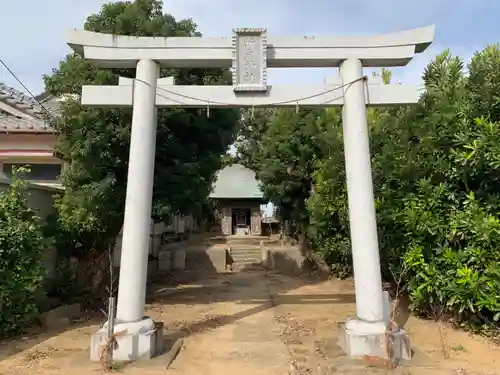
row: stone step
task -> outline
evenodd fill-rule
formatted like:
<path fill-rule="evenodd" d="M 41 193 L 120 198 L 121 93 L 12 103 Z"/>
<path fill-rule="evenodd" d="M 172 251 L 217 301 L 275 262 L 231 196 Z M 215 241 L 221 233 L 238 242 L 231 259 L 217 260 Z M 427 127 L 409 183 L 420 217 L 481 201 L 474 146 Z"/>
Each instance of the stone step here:
<path fill-rule="evenodd" d="M 233 262 L 237 262 L 247 260 L 258 260 L 260 263 L 260 260 L 263 258 L 259 255 L 260 256 L 252 255 L 240 255 L 236 256 L 232 256 L 231 258 L 233 258 Z"/>
<path fill-rule="evenodd" d="M 252 253 L 261 253 L 261 249 L 259 248 L 243 247 L 239 247 L 241 248 L 231 248 L 230 251 L 232 253 L 241 253 L 245 252 Z"/>
<path fill-rule="evenodd" d="M 246 238 L 243 238 L 239 239 L 233 239 L 227 240 L 227 244 L 231 245 L 238 244 L 249 244 L 257 246 L 259 246 L 262 240 L 258 239 Z"/>
<path fill-rule="evenodd" d="M 246 266 L 248 266 L 256 264 L 261 264 L 263 263 L 259 260 L 247 260 L 247 261 L 235 263 L 233 263 L 233 269 L 237 269 Z"/>
<path fill-rule="evenodd" d="M 256 252 L 248 251 L 239 251 L 237 252 L 232 252 L 230 253 L 232 257 L 238 256 L 254 256 L 261 257 L 261 253 L 260 251 Z"/>
<path fill-rule="evenodd" d="M 254 252 L 261 251 L 260 248 L 261 247 L 244 246 L 232 246 L 231 248 L 231 252 L 240 251 L 251 251 L 249 252 L 256 251 Z"/>
<path fill-rule="evenodd" d="M 262 257 L 260 253 L 259 254 L 245 253 L 240 253 L 238 254 L 231 254 L 231 258 L 234 260 L 243 259 L 261 259 L 261 257 Z"/>
<path fill-rule="evenodd" d="M 260 249 L 260 245 L 259 244 L 247 243 L 233 243 L 231 244 L 227 244 L 227 247 L 234 248 L 243 248 Z"/>
<path fill-rule="evenodd" d="M 231 251 L 231 257 L 233 261 L 233 265 L 237 267 L 244 266 L 252 264 L 260 264 L 262 261 L 262 257 L 260 248 L 251 248 L 245 247 L 247 248 L 233 248 Z"/>
<path fill-rule="evenodd" d="M 259 258 L 246 258 L 244 259 L 233 259 L 233 264 L 251 263 L 260 263 L 263 261 Z"/>
<path fill-rule="evenodd" d="M 248 247 L 232 247 L 230 250 L 231 253 L 240 252 L 253 252 L 257 253 L 258 251 L 260 254 L 261 250 L 260 248 L 254 248 L 250 247 L 246 246 Z"/>
<path fill-rule="evenodd" d="M 238 255 L 236 256 L 232 256 L 233 261 L 248 260 L 261 260 L 261 256 L 253 255 Z"/>

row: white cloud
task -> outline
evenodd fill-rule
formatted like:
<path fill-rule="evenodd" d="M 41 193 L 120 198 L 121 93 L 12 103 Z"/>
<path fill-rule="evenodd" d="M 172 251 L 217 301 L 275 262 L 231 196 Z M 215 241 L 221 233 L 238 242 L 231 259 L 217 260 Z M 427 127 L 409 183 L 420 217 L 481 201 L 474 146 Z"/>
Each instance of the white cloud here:
<path fill-rule="evenodd" d="M 221 0 L 179 0 L 165 2 L 164 10 L 179 18 L 192 17 L 205 35 L 218 36 L 228 36 L 233 27 L 267 27 L 270 34 L 287 35 L 372 34 L 395 31 L 433 24 L 437 25 L 436 44 L 419 56 L 408 66 L 394 71 L 395 78 L 410 83 L 418 83 L 424 67 L 437 53 L 449 46 L 454 53 L 468 57 L 476 50 L 493 41 L 492 33 L 485 33 L 489 24 L 492 29 L 497 21 L 493 14 L 498 14 L 499 2 L 485 0 L 479 5 L 466 0 L 421 0 L 416 2 L 393 0 L 308 0 L 255 0 L 251 1 Z M 51 71 L 69 50 L 65 43 L 65 31 L 70 28 L 82 28 L 87 15 L 99 11 L 101 5 L 109 1 L 97 0 L 26 0 L 22 2 L 9 1 L 2 5 L 2 27 L 13 32 L 0 40 L 0 56 L 33 92 L 40 92 L 43 88 L 42 75 Z M 336 70 L 303 70 L 289 69 L 271 72 L 271 81 L 291 84 L 317 83 L 322 82 L 325 75 L 337 75 Z M 20 87 L 4 69 L 0 69 L 0 81 Z M 464 25 L 472 19 L 482 20 L 463 32 Z"/>

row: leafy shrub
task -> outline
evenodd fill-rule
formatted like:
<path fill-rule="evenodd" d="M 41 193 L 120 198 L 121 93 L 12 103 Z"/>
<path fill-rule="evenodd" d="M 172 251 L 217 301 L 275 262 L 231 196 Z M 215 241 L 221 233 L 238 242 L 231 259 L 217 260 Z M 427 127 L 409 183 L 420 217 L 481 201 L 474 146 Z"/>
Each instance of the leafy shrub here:
<path fill-rule="evenodd" d="M 469 328 L 486 332 L 499 332 L 500 310 L 500 193 L 500 45 L 492 45 L 479 52 L 472 58 L 466 75 L 463 60 L 446 51 L 429 64 L 422 75 L 425 87 L 417 106 L 390 108 L 368 108 L 367 115 L 370 131 L 370 142 L 382 275 L 388 282 L 401 281 L 410 295 L 414 311 L 435 318 L 451 318 Z M 302 220 L 312 248 L 321 254 L 335 276 L 344 277 L 352 274 L 352 268 L 342 131 L 340 110 L 329 109 L 322 112 L 290 111 L 260 112 L 255 121 L 250 121 L 237 146 L 241 161 L 257 170 L 265 191 L 281 213 L 292 207 L 296 220 Z M 390 72 L 384 69 L 381 75 L 386 84 L 390 79 Z"/>
<path fill-rule="evenodd" d="M 25 195 L 24 182 L 14 173 L 11 185 L 0 193 L 0 332 L 5 335 L 23 330 L 36 317 L 38 312 L 35 300 L 36 291 L 40 288 L 44 272 L 41 262 L 44 240 L 42 234 L 40 217 L 28 207 Z"/>
<path fill-rule="evenodd" d="M 438 56 L 427 68 L 424 74 L 426 90 L 416 108 L 380 109 L 369 111 L 373 173 L 383 278 L 402 280 L 411 298 L 413 310 L 433 318 L 451 318 L 465 327 L 488 333 L 498 332 L 500 317 L 500 209 L 500 196 L 497 191 L 500 181 L 500 121 L 498 101 L 500 50 L 498 45 L 489 47 L 473 56 L 468 75 L 464 75 L 462 61 L 446 52 Z M 335 275 L 342 276 L 351 271 L 349 264 L 348 223 L 345 205 L 347 199 L 344 184 L 345 174 L 339 168 L 343 163 L 343 154 L 338 147 L 318 164 L 315 176 L 316 191 L 309 199 L 308 208 L 313 229 L 309 231 L 314 247 L 322 253 Z"/>
<path fill-rule="evenodd" d="M 475 330 L 487 331 L 500 320 L 500 269 L 498 265 L 500 240 L 500 222 L 498 217 L 487 213 L 472 193 L 454 213 L 447 217 L 448 225 L 443 227 L 442 236 L 433 248 L 414 242 L 405 255 L 404 261 L 409 274 L 404 275 L 408 282 L 407 286 L 412 298 L 413 308 L 436 318 L 449 317 L 456 318 L 462 325 Z M 416 197 L 412 202 L 416 204 L 420 197 Z"/>

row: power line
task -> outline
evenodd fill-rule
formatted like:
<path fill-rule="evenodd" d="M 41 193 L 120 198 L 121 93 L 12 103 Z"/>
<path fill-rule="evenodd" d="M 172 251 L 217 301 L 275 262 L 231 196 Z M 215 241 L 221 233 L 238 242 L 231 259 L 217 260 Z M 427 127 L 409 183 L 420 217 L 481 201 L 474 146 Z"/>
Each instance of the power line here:
<path fill-rule="evenodd" d="M 307 96 L 268 104 L 266 106 L 272 107 L 292 103 L 297 103 L 298 106 L 302 101 L 324 95 L 351 85 L 358 81 L 362 80 L 366 81 L 368 77 L 366 75 L 348 83 L 337 86 L 331 89 L 325 90 L 321 92 Z M 184 98 L 201 102 L 209 106 L 211 103 L 226 106 L 232 106 L 236 103 L 226 103 L 204 99 L 199 98 L 175 92 L 159 86 L 150 84 L 142 80 L 133 77 L 134 81 L 140 82 L 173 95 L 179 96 Z M 23 88 L 40 106 L 43 109 L 52 117 L 52 114 L 36 97 L 6 63 L 0 58 L 0 62 L 5 68 Z M 182 104 L 182 103 L 172 98 L 166 97 L 163 98 L 179 103 L 177 104 Z M 325 104 L 334 100 L 339 99 L 337 98 L 325 102 Z M 157 94 L 159 97 L 163 96 Z"/>
<path fill-rule="evenodd" d="M 318 93 L 303 97 L 267 104 L 266 103 L 266 107 L 270 107 L 277 106 L 285 104 L 293 103 L 297 103 L 297 105 L 302 101 L 310 99 L 342 89 L 345 87 L 349 87 L 356 82 L 361 80 L 366 81 L 368 76 L 364 76 L 359 78 L 352 81 Z M 238 104 L 234 103 L 228 103 L 199 98 L 183 94 L 155 85 L 149 83 L 140 79 L 132 78 L 132 80 L 140 82 L 145 84 L 149 86 L 163 91 L 172 95 L 178 96 L 186 99 L 198 101 L 208 106 L 211 104 L 216 104 L 224 106 L 234 106 Z M 166 99 L 182 104 L 182 103 L 175 99 L 157 94 L 155 94 Z M 324 104 L 328 103 L 342 97 L 342 94 L 341 96 L 330 100 L 325 102 Z"/>
<path fill-rule="evenodd" d="M 22 87 L 31 97 L 34 101 L 36 101 L 39 106 L 51 117 L 53 117 L 53 115 L 51 111 L 47 109 L 27 87 L 21 80 L 5 62 L 0 58 L 0 62 L 3 66 L 12 76 Z"/>
<path fill-rule="evenodd" d="M 363 81 L 367 81 L 368 77 L 364 76 L 352 81 L 315 94 L 288 100 L 267 104 L 266 107 L 280 106 L 284 104 L 295 103 L 297 104 L 297 111 L 301 101 L 307 100 L 333 92 L 350 86 L 356 82 L 363 80 Z M 156 85 L 152 85 L 145 81 L 135 78 L 132 79 L 170 94 L 181 97 L 186 99 L 198 101 L 204 103 L 207 107 L 208 112 L 210 104 L 216 104 L 226 106 L 233 106 L 237 103 L 225 103 L 216 101 L 212 101 L 208 99 L 203 99 L 175 92 Z M 53 118 L 52 112 L 47 109 L 28 88 L 22 81 L 4 61 L 0 58 L 0 62 L 4 67 L 12 76 L 49 116 Z M 156 95 L 175 102 L 179 104 L 183 103 L 170 97 L 164 96 L 157 93 Z M 325 101 L 325 104 L 343 97 L 342 93 L 339 97 Z"/>

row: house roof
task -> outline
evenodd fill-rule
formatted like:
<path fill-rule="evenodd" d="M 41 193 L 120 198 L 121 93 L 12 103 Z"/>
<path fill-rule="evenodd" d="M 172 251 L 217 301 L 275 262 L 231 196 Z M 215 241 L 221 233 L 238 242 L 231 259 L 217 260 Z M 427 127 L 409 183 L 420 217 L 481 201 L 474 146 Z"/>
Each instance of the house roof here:
<path fill-rule="evenodd" d="M 61 192 L 65 190 L 65 187 L 57 184 L 54 184 L 50 185 L 37 183 L 33 182 L 25 181 L 26 185 L 26 187 L 33 189 L 44 190 L 54 192 Z M 4 186 L 9 185 L 12 183 L 12 179 L 10 179 L 4 176 L 0 176 L 0 187 Z"/>
<path fill-rule="evenodd" d="M 256 178 L 256 173 L 240 164 L 234 164 L 224 168 L 217 173 L 217 178 L 212 191 L 210 198 L 217 199 L 263 199 L 264 195 L 260 187 L 260 183 Z"/>
<path fill-rule="evenodd" d="M 0 132 L 53 132 L 53 129 L 45 122 L 43 117 L 47 107 L 40 105 L 39 102 L 30 96 L 18 90 L 8 86 L 0 82 Z"/>

